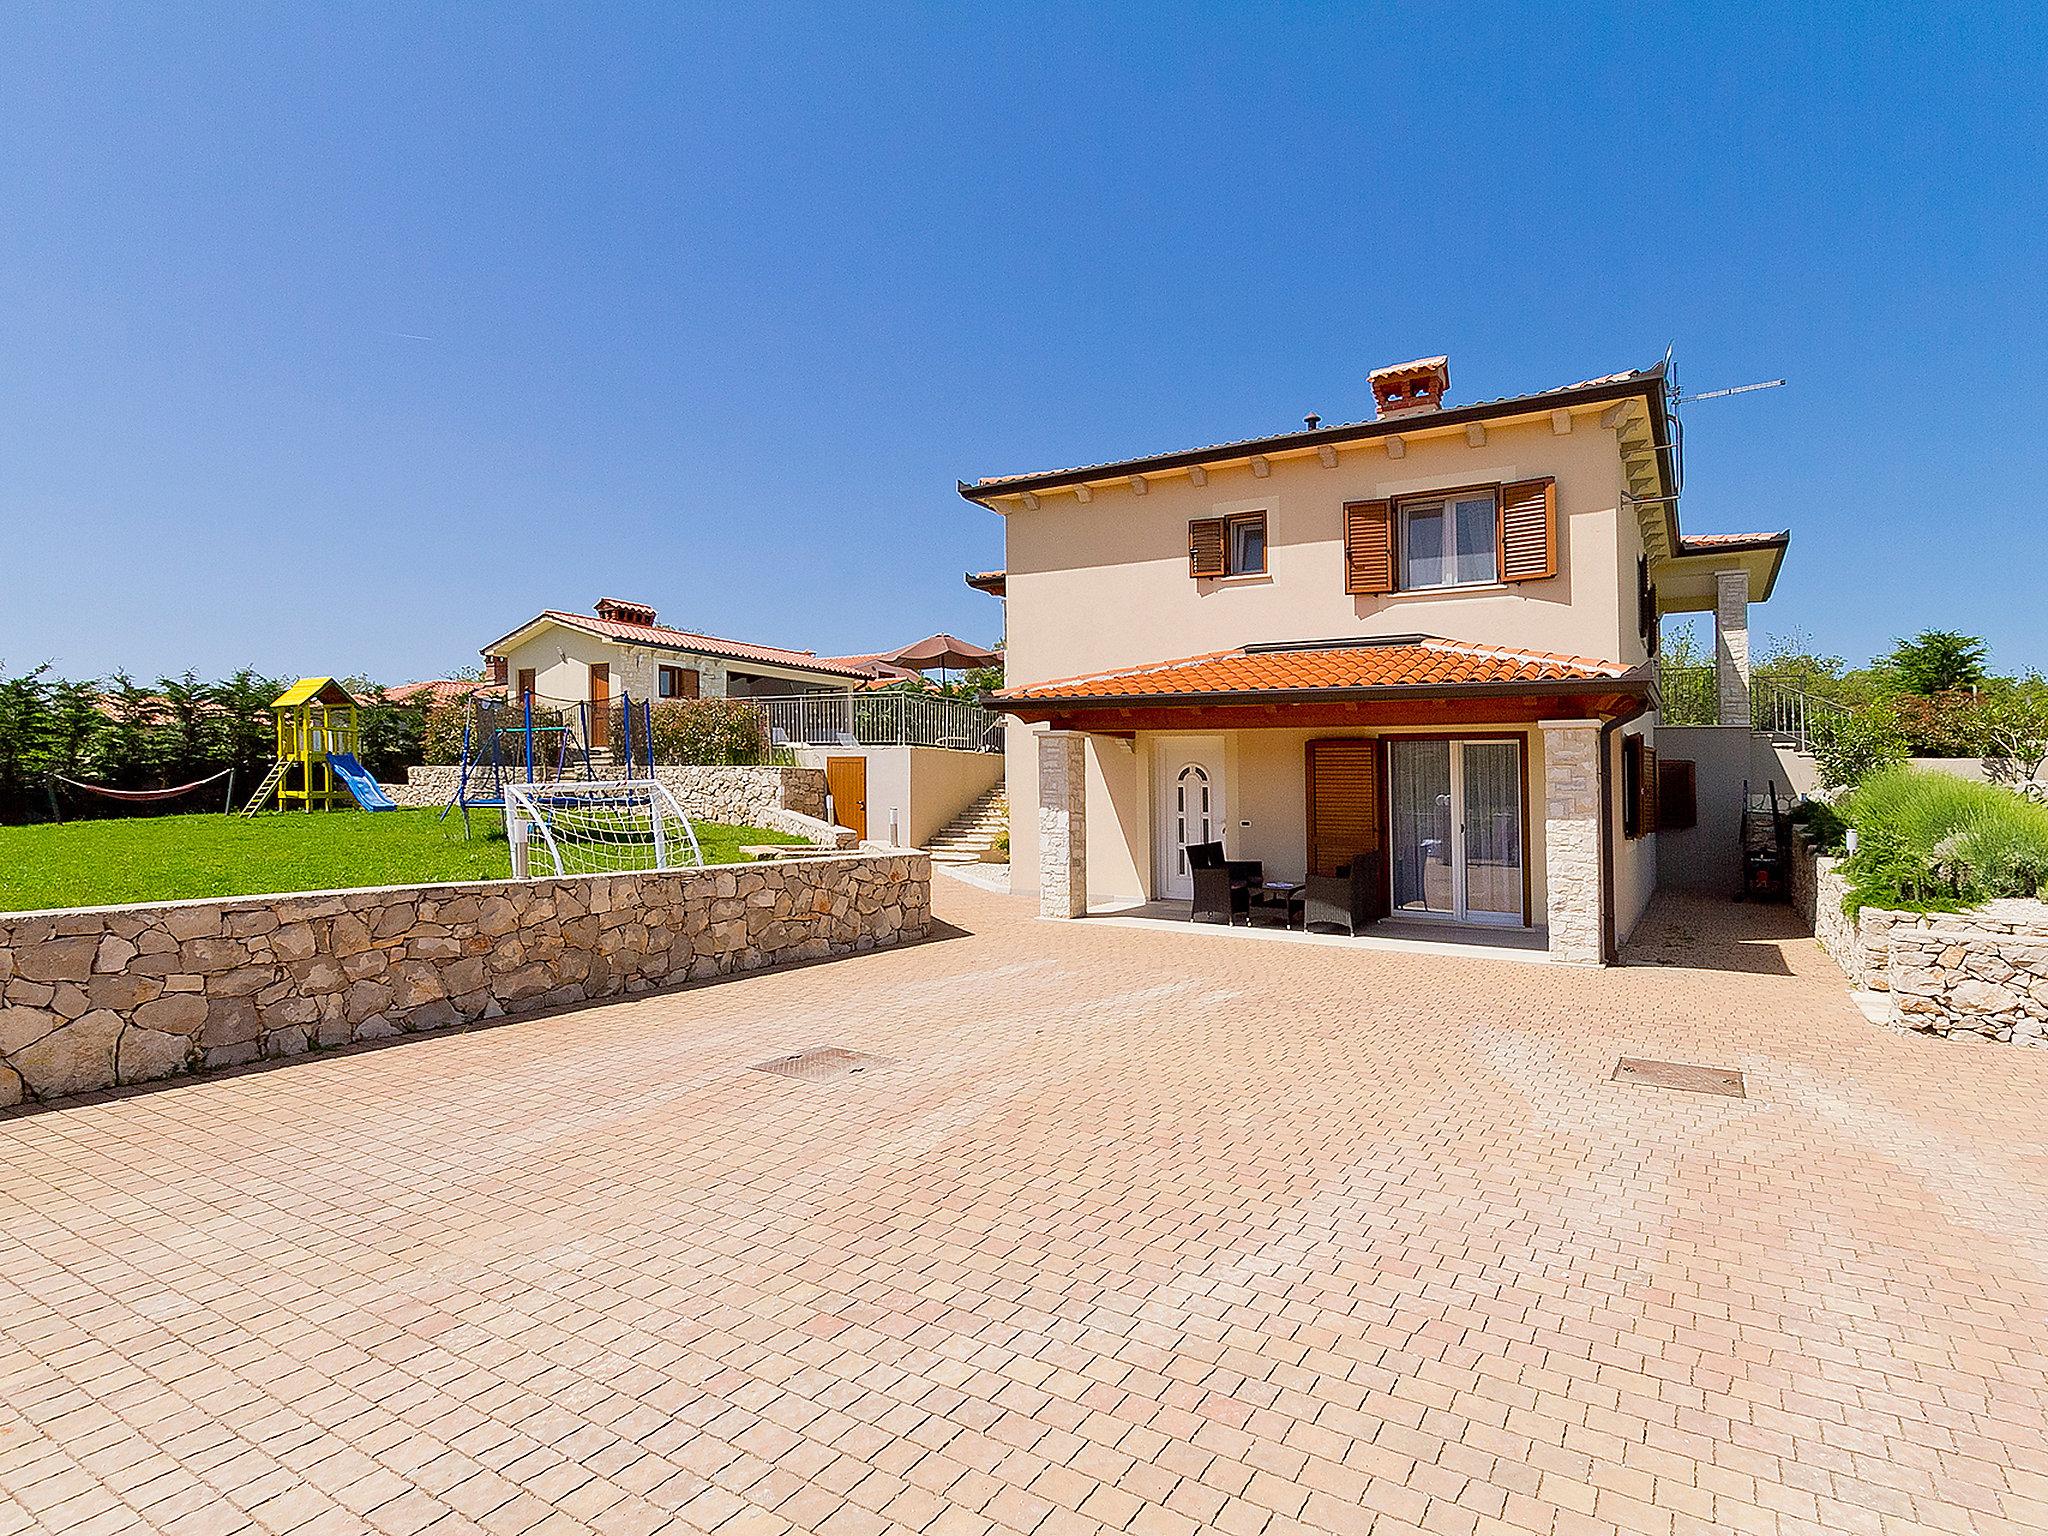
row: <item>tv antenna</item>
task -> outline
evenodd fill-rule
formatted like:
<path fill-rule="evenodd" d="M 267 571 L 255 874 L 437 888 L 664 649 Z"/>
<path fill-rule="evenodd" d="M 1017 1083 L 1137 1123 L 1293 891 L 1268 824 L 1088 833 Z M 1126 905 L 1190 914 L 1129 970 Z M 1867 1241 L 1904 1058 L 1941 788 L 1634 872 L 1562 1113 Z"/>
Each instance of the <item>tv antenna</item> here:
<path fill-rule="evenodd" d="M 1687 403 L 1744 394 L 1784 386 L 1787 382 L 1784 378 L 1770 380 L 1688 394 L 1679 391 L 1674 394 L 1674 403 Z"/>

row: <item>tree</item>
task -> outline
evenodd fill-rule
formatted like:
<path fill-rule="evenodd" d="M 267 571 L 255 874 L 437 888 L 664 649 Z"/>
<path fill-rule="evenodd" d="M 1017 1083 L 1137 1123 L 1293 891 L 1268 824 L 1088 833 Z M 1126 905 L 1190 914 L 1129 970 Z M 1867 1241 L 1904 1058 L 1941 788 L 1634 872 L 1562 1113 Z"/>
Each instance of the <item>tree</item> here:
<path fill-rule="evenodd" d="M 1682 670 L 1712 665 L 1712 657 L 1701 647 L 1694 621 L 1688 620 L 1671 626 L 1660 634 L 1659 659 L 1662 667 L 1668 670 Z"/>
<path fill-rule="evenodd" d="M 1905 693 L 1927 696 L 1979 687 L 1985 682 L 1987 647 L 1982 640 L 1953 631 L 1925 630 L 1908 640 L 1902 640 L 1881 663 Z"/>
<path fill-rule="evenodd" d="M 2032 673 L 2019 681 L 1999 687 L 1986 702 L 1982 713 L 1983 765 L 1990 781 L 2007 785 L 2032 798 L 2042 798 L 2043 790 L 2038 780 L 2044 761 L 2048 761 L 2048 682 Z"/>
<path fill-rule="evenodd" d="M 1846 664 L 1844 658 L 1815 652 L 1810 634 L 1802 630 L 1794 630 L 1783 636 L 1774 636 L 1754 664 L 1753 673 L 1757 680 L 1771 682 L 1794 691 L 1822 698 L 1842 699 L 1842 680 Z"/>
<path fill-rule="evenodd" d="M 1812 743 L 1821 787 L 1833 791 L 1852 788 L 1876 771 L 1903 761 L 1908 754 L 1894 714 L 1881 702 L 1823 722 L 1816 727 Z"/>

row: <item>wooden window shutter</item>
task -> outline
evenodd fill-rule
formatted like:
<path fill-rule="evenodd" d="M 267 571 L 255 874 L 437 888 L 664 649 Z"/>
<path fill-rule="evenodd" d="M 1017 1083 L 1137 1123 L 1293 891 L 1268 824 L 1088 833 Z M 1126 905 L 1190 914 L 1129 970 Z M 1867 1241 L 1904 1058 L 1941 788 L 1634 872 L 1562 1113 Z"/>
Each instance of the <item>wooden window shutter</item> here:
<path fill-rule="evenodd" d="M 1376 741 L 1369 739 L 1311 740 L 1306 747 L 1309 860 L 1310 873 L 1332 876 L 1356 855 L 1380 849 Z"/>
<path fill-rule="evenodd" d="M 680 674 L 679 698 L 692 699 L 700 697 L 701 676 L 698 668 L 681 668 Z"/>
<path fill-rule="evenodd" d="M 1344 522 L 1347 594 L 1374 594 L 1392 591 L 1395 586 L 1391 502 L 1383 499 L 1345 503 Z"/>
<path fill-rule="evenodd" d="M 1682 759 L 1669 759 L 1661 762 L 1657 770 L 1657 825 L 1659 829 L 1682 830 L 1697 825 L 1697 799 L 1695 762 Z"/>
<path fill-rule="evenodd" d="M 1637 817 L 1638 835 L 1648 835 L 1659 830 L 1659 795 L 1657 755 L 1654 746 L 1644 740 L 1641 746 L 1641 763 L 1639 779 L 1640 801 Z"/>
<path fill-rule="evenodd" d="M 1194 577 L 1221 577 L 1226 573 L 1225 550 L 1225 524 L 1223 519 L 1199 519 L 1189 523 L 1189 574 Z"/>
<path fill-rule="evenodd" d="M 1499 539 L 1500 579 L 1507 582 L 1547 578 L 1556 575 L 1555 482 L 1551 478 L 1506 484 L 1501 489 Z"/>

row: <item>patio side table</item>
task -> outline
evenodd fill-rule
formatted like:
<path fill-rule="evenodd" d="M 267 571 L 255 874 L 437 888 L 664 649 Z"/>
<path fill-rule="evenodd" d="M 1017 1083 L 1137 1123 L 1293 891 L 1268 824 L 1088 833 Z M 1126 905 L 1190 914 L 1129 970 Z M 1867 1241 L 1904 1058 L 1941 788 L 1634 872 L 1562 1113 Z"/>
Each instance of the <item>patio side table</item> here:
<path fill-rule="evenodd" d="M 1281 881 L 1263 882 L 1259 888 L 1259 905 L 1264 908 L 1279 910 L 1282 928 L 1293 929 L 1301 925 L 1304 910 L 1305 888 L 1304 883 Z"/>

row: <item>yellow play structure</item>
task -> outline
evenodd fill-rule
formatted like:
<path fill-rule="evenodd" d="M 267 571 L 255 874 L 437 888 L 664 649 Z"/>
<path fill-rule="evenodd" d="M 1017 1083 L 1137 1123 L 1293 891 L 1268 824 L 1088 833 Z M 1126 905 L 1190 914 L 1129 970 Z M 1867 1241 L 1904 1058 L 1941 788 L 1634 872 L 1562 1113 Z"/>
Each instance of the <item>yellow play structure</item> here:
<path fill-rule="evenodd" d="M 343 684 L 330 677 L 301 678 L 273 702 L 277 734 L 277 760 L 241 814 L 254 815 L 276 801 L 279 810 L 299 809 L 304 811 L 361 805 L 366 809 L 384 809 L 390 804 L 370 805 L 358 780 L 367 780 L 372 793 L 377 788 L 358 764 L 361 705 Z"/>

